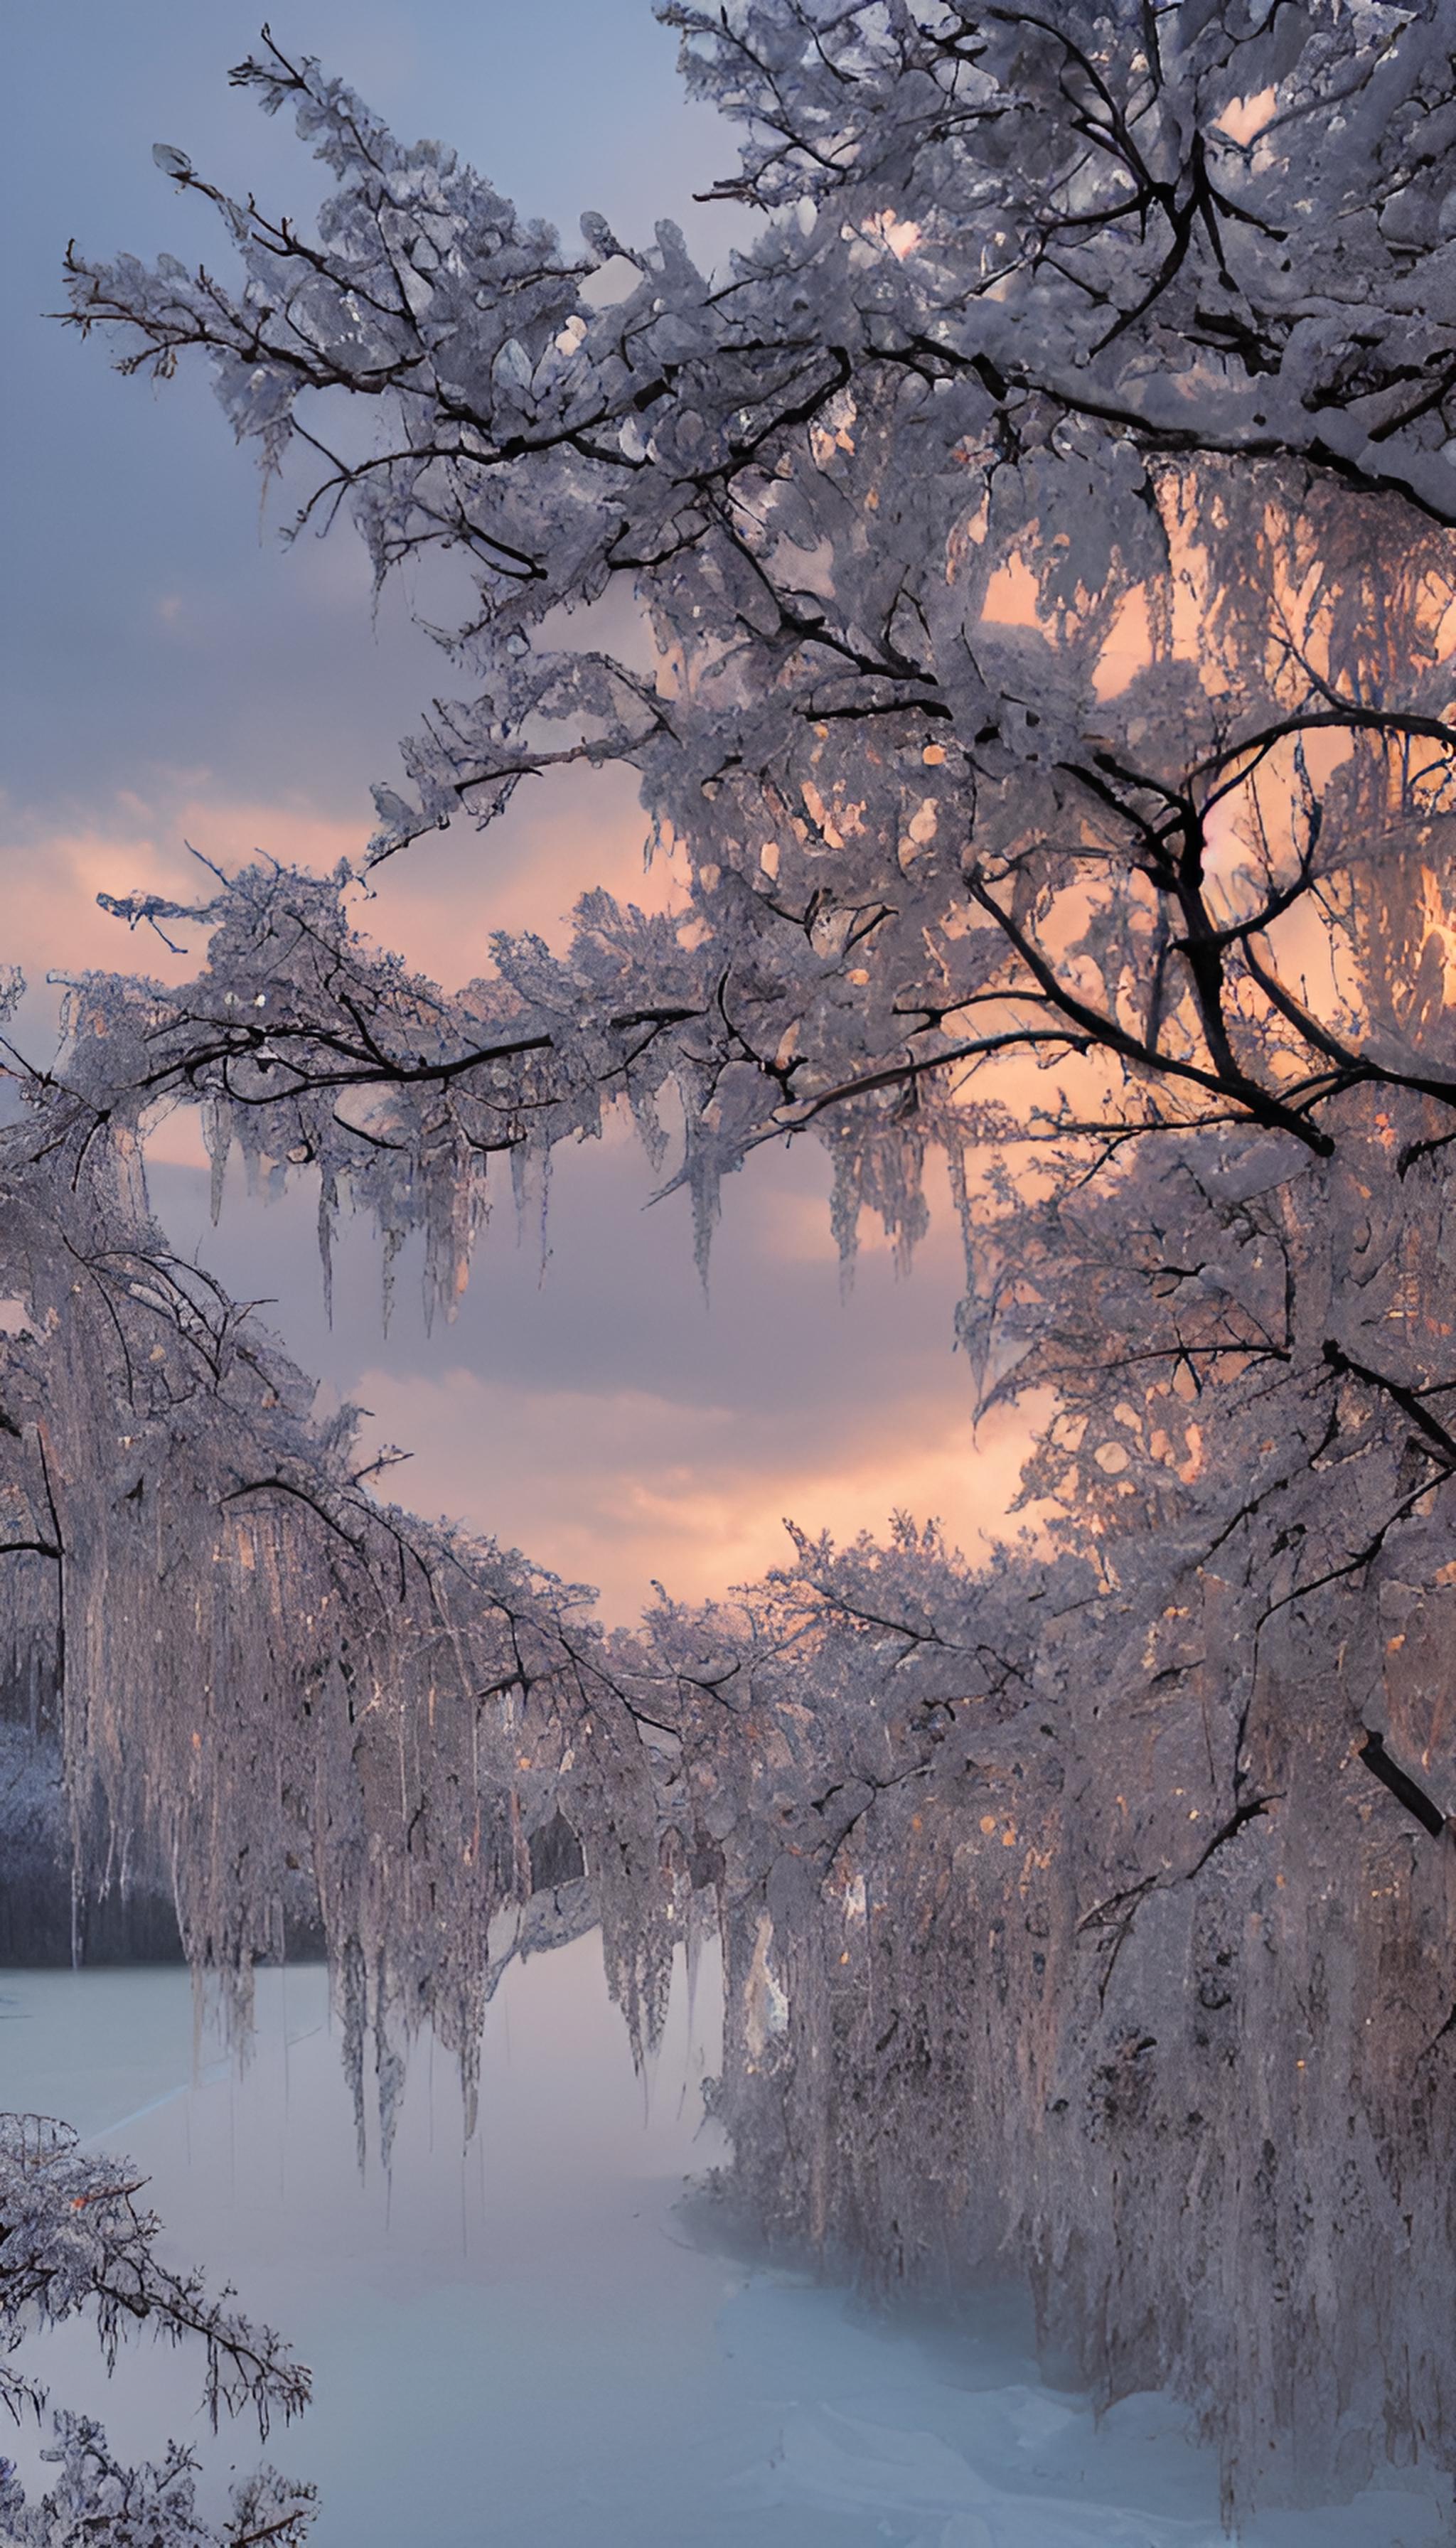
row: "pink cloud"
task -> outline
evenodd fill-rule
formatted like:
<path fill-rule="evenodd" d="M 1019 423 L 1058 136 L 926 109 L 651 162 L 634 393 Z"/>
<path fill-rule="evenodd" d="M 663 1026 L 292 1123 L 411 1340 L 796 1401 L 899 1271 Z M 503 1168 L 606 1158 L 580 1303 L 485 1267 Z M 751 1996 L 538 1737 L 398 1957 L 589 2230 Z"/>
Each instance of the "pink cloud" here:
<path fill-rule="evenodd" d="M 784 1520 L 850 1540 L 864 1526 L 882 1532 L 896 1508 L 941 1521 L 949 1540 L 975 1558 L 1007 1512 L 1030 1438 L 1026 1416 L 999 1411 L 975 1431 L 963 1388 L 905 1396 L 832 1413 L 806 1429 L 802 1409 L 778 1418 L 759 1410 L 689 1405 L 642 1390 L 588 1391 L 520 1388 L 459 1368 L 408 1381 L 377 1367 L 361 1375 L 358 1394 L 373 1410 L 364 1427 L 368 1449 L 396 1440 L 414 1455 L 389 1482 L 403 1501 L 427 1513 L 444 1513 L 526 1553 L 564 1578 L 597 1584 L 607 1619 L 629 1621 L 650 1598 L 655 1578 L 677 1598 L 705 1599 L 791 1558 Z"/>
<path fill-rule="evenodd" d="M 0 808 L 0 867 L 5 879 L 2 960 L 20 963 L 35 984 L 50 969 L 130 968 L 174 981 L 196 969 L 196 947 L 178 958 L 150 929 L 132 936 L 97 904 L 97 894 L 157 893 L 184 902 L 206 898 L 212 883 L 187 845 L 228 871 L 260 855 L 321 873 L 363 856 L 370 826 L 297 802 L 229 798 L 209 788 L 205 773 L 171 773 L 148 799 L 120 791 L 102 815 L 40 827 L 13 808 Z M 682 890 L 681 871 L 668 856 L 643 868 L 647 825 L 630 778 L 619 772 L 582 772 L 525 787 L 502 821 L 481 834 L 464 822 L 375 871 L 372 898 L 360 897 L 355 910 L 360 928 L 448 989 L 488 968 L 491 932 L 533 930 L 561 944 L 577 898 L 597 885 L 645 908 L 665 909 Z"/>

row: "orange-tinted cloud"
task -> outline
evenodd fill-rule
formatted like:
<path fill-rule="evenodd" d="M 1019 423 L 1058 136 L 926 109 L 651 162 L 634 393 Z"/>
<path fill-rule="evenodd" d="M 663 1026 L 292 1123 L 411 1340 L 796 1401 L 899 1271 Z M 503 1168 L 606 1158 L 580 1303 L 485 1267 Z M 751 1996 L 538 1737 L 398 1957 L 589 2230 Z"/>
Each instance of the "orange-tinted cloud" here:
<path fill-rule="evenodd" d="M 974 1558 L 1009 1505 L 1028 1441 L 1026 1418 L 998 1410 L 975 1434 L 965 1388 L 862 1402 L 814 1429 L 807 1440 L 797 1411 L 685 1404 L 645 1391 L 523 1388 L 456 1367 L 425 1381 L 371 1368 L 359 1378 L 359 1394 L 373 1411 L 364 1429 L 370 1451 L 389 1440 L 414 1449 L 414 1458 L 389 1482 L 401 1500 L 429 1514 L 443 1513 L 511 1545 L 569 1580 L 595 1583 L 608 1620 L 632 1620 L 659 1580 L 676 1598 L 706 1599 L 792 1558 L 784 1518 L 845 1541 L 865 1527 L 882 1534 L 896 1509 L 941 1520 L 948 1539 Z"/>

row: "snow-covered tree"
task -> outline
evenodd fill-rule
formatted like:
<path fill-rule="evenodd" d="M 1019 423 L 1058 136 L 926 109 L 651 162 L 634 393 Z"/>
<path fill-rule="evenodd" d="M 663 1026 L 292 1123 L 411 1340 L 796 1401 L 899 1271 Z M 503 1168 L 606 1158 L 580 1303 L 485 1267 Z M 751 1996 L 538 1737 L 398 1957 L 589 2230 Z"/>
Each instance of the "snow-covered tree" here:
<path fill-rule="evenodd" d="M 1055 1406 L 1027 1475 L 1053 1546 L 972 1578 L 908 1525 L 889 1550 L 817 1548 L 732 1609 L 655 1614 L 643 1639 L 591 1648 L 555 1594 L 512 1575 L 507 1609 L 542 1638 L 546 1736 L 521 1753 L 600 1834 L 624 1997 L 656 2006 L 671 1921 L 711 1885 L 730 1946 L 729 2115 L 743 2187 L 764 2221 L 905 2271 L 1014 2251 L 1105 2389 L 1171 2378 L 1223 2438 L 1234 2496 L 1293 2431 L 1296 2479 L 1385 2428 L 1451 2454 L 1449 2134 L 1436 2086 L 1448 2057 L 1449 1717 L 1438 1685 L 1456 1451 L 1449 1333 L 1456 582 L 1456 19 L 1450 1 L 964 6 L 950 0 L 736 0 L 669 10 L 694 90 L 744 126 L 741 169 L 718 189 L 766 216 L 758 241 L 707 277 L 670 224 L 640 246 L 589 214 L 575 254 L 436 144 L 403 147 L 344 87 L 271 42 L 234 78 L 299 123 L 335 184 L 314 229 L 225 198 L 170 145 L 163 172 L 217 203 L 240 279 L 71 255 L 74 316 L 157 374 L 201 351 L 237 434 L 301 491 L 301 525 L 351 513 L 380 576 L 435 552 L 470 588 L 445 645 L 463 695 L 435 702 L 358 865 L 327 880 L 257 864 L 183 907 L 118 895 L 119 918 L 205 942 L 190 985 L 92 975 L 71 984 L 65 1061 L 39 1095 L 47 1155 L 81 1179 L 174 1103 L 199 1103 L 219 1176 L 234 1141 L 266 1180 L 318 1176 L 323 1237 L 346 1201 L 375 1215 L 388 1264 L 421 1230 L 431 1301 L 459 1294 L 496 1153 L 525 1188 L 621 1099 L 710 1237 L 721 1182 L 766 1141 L 806 1135 L 829 1148 L 845 1254 L 866 1206 L 911 1249 L 929 1150 L 945 1153 L 967 1244 L 960 1334 L 984 1400 L 1049 1386 Z M 566 949 L 497 935 L 463 990 L 423 982 L 362 936 L 371 871 L 438 822 L 498 816 L 524 777 L 614 761 L 637 773 L 656 847 L 682 864 L 676 917 L 587 896 Z M 390 1628 L 333 1939 L 384 2011 L 449 1992 L 440 1936 L 471 1890 L 433 1866 L 397 1932 L 381 1909 L 414 1846 L 383 1765 L 408 1755 L 427 1684 Z M 453 1636 L 501 1597 L 497 1558 L 471 1554 Z M 485 1780 L 524 1845 L 501 1714 Z M 451 1833 L 484 1786 L 476 1750 L 446 1779 Z M 16 1564 L 48 1565 L 39 1487 Z M 341 1446 L 294 1445 L 344 1496 Z M 332 1754 L 327 1799 L 352 1793 L 353 1749 Z M 469 1644 L 451 1703 L 490 1684 Z"/>
<path fill-rule="evenodd" d="M 655 1684 L 614 1664 L 586 1592 L 460 1529 L 424 1523 L 387 1503 L 377 1489 L 390 1455 L 365 1463 L 352 1445 L 357 1410 L 316 1419 L 313 1387 L 250 1312 L 173 1251 L 140 1201 L 136 1158 L 118 1135 L 96 1139 L 92 1110 L 33 1083 L 34 1114 L 0 1133 L 0 1295 L 21 1313 L 0 1343 L 0 1592 L 11 1642 L 60 1682 L 60 1731 L 75 1863 L 78 1949 L 91 1903 L 110 1889 L 170 1892 L 191 1962 L 217 1976 L 245 2024 L 253 1961 L 283 1952 L 289 1913 L 320 1926 L 331 1957 L 362 2138 L 370 2057 L 387 2153 L 409 2033 L 426 2018 L 459 2055 L 471 2097 L 484 2006 L 501 1965 L 492 1923 L 561 1885 L 561 1851 L 542 1840 L 555 1818 L 593 1832 L 590 1902 L 607 1933 L 610 1973 L 638 2048 L 656 2035 L 676 1934 L 677 1869 L 662 1866 L 651 1760 Z"/>
<path fill-rule="evenodd" d="M 495 941 L 489 980 L 450 1000 L 358 951 L 324 889 L 258 871 L 205 905 L 212 967 L 190 1000 L 142 1000 L 148 1046 L 139 1091 L 203 1096 L 215 1140 L 351 1181 L 396 1246 L 410 1223 L 428 1224 L 432 1283 L 460 1282 L 491 1151 L 529 1156 L 592 1126 L 602 1094 L 677 1095 L 704 1247 L 721 1180 L 759 1141 L 813 1128 L 835 1154 L 844 1243 L 864 1201 L 913 1243 L 924 1150 L 1020 1136 L 1071 1147 L 1074 1176 L 1141 1127 L 1242 1126 L 1284 1137 L 1292 1164 L 1329 1159 L 1372 1087 L 1430 1119 L 1422 1159 L 1456 1089 L 1430 1001 L 1445 913 L 1419 881 L 1443 862 L 1450 769 L 1452 276 L 1438 169 L 1456 100 L 1444 7 L 1088 11 L 765 4 L 673 11 L 692 84 L 748 126 L 738 193 L 775 217 L 721 280 L 699 275 L 670 225 L 650 249 L 625 248 L 591 215 L 576 258 L 437 145 L 404 149 L 346 90 L 271 44 L 233 77 L 297 119 L 337 182 L 316 233 L 216 197 L 246 279 L 71 258 L 77 320 L 116 327 L 128 368 L 210 352 L 225 408 L 270 468 L 317 463 L 301 522 L 351 507 L 379 573 L 435 548 L 469 564 L 474 597 L 447 648 L 472 686 L 406 748 L 415 801 L 383 787 L 373 862 L 464 808 L 487 823 L 528 772 L 623 759 L 688 874 L 684 916 L 651 922 L 591 895 L 568 953 Z M 1419 1014 L 1379 1007 L 1357 950 L 1372 879 L 1425 974 Z M 620 588 L 648 642 L 610 652 L 580 613 Z M 339 417 L 364 400 L 380 409 L 373 448 Z M 170 147 L 157 155 L 182 188 L 217 193 Z M 995 1218 L 981 1177 L 966 1222 Z"/>
<path fill-rule="evenodd" d="M 1444 1022 L 1452 909 L 1456 224 L 1440 179 L 1456 97 L 1447 7 L 1034 9 L 749 1 L 715 14 L 673 7 L 690 85 L 746 128 L 741 171 L 721 188 L 770 216 L 757 244 L 704 278 L 670 226 L 637 249 L 590 215 L 575 258 L 436 144 L 405 149 L 344 88 L 272 43 L 233 74 L 271 113 L 288 106 L 337 183 L 316 230 L 224 200 L 175 148 L 156 155 L 180 186 L 216 200 L 245 278 L 70 259 L 76 319 L 115 330 L 128 369 L 208 352 L 226 410 L 269 469 L 312 468 L 300 523 L 351 509 L 379 574 L 435 549 L 465 560 L 473 599 L 445 646 L 473 686 L 405 748 L 415 800 L 379 790 L 383 826 L 354 876 L 250 869 L 193 909 L 118 899 L 122 917 L 209 932 L 207 969 L 183 992 L 96 978 L 75 987 L 70 1086 L 104 1116 L 200 1099 L 219 1171 L 234 1139 L 268 1175 L 319 1174 L 324 1237 L 343 1182 L 395 1252 L 422 1225 L 429 1296 L 450 1303 L 464 1279 L 494 1152 L 525 1179 L 625 1096 L 658 1156 L 667 1097 L 705 1257 L 721 1180 L 764 1141 L 807 1133 L 830 1148 L 845 1254 L 865 1205 L 913 1247 L 928 1149 L 948 1155 L 968 1254 L 960 1333 L 985 1397 L 1050 1378 L 1070 1392 L 1033 1477 L 1074 1482 L 1078 1524 L 1145 1485 L 1164 1520 L 1219 1501 L 1189 1447 L 1221 1383 L 1258 1400 L 1257 1444 L 1213 1466 L 1242 1503 L 1249 1479 L 1317 1472 L 1349 1408 L 1411 1445 L 1320 1510 L 1319 1574 L 1366 1564 L 1388 1525 L 1450 1473 L 1440 1320 L 1415 1260 L 1438 1247 L 1456 1067 Z M 628 762 L 687 889 L 671 920 L 586 897 L 568 950 L 497 936 L 483 979 L 446 996 L 356 935 L 369 867 L 463 808 L 488 825 L 523 777 L 577 760 Z M 1086 1287 L 1082 1236 L 1095 1187 L 1107 1271 Z M 338 410 L 379 408 L 373 447 Z M 635 610 L 635 646 L 597 642 Z"/>
<path fill-rule="evenodd" d="M 216 2430 L 220 2413 L 254 2412 L 264 2439 L 273 2417 L 299 2415 L 310 2401 L 310 2377 L 269 2327 L 255 2325 L 229 2305 L 233 2295 L 211 2296 L 200 2276 L 167 2267 L 155 2253 L 161 2224 L 136 2202 L 145 2185 L 125 2160 L 82 2150 L 70 2129 L 44 2116 L 0 2114 L 0 2401 L 16 2418 L 46 2413 L 46 2389 L 18 2362 L 21 2346 L 42 2330 L 89 2314 L 109 2366 L 123 2340 L 143 2330 L 175 2344 L 197 2343 L 204 2354 L 204 2404 Z M 314 2491 L 264 2469 L 232 2488 L 229 2512 L 220 2524 L 199 2513 L 195 2488 L 200 2463 L 192 2449 L 171 2442 L 161 2462 L 134 2468 L 116 2461 L 97 2422 L 60 2412 L 53 2414 L 53 2444 L 43 2456 L 57 2466 L 55 2484 L 29 2501 L 10 2460 L 0 2456 L 0 2538 L 7 2548 L 71 2548 L 82 2540 L 129 2548 L 300 2548 L 311 2526 Z"/>

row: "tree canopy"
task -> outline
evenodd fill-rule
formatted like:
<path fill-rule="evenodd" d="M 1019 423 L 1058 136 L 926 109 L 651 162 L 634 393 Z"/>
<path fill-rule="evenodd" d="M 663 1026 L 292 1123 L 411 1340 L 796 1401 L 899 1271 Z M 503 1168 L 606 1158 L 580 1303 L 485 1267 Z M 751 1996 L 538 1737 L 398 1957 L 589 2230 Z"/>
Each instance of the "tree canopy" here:
<path fill-rule="evenodd" d="M 412 796 L 377 787 L 382 826 L 357 867 L 326 882 L 256 866 L 187 912 L 143 897 L 114 903 L 128 920 L 207 929 L 207 969 L 183 992 L 93 977 L 73 994 L 70 1087 L 102 1110 L 201 1099 L 219 1166 L 233 1140 L 276 1180 L 318 1171 L 326 1227 L 342 1179 L 395 1250 L 422 1226 L 430 1293 L 448 1304 L 464 1280 L 493 1154 L 509 1153 L 519 1183 L 625 1096 L 650 1147 L 692 1192 L 704 1260 L 722 1179 L 764 1141 L 809 1133 L 831 1151 L 842 1248 L 868 1205 L 907 1251 L 923 1229 L 926 1151 L 946 1151 L 967 1242 L 962 1334 L 985 1392 L 1069 1366 L 1052 1295 L 1092 1178 L 1115 1186 L 1138 1252 L 1141 1370 L 1191 1388 L 1279 1365 L 1327 1410 L 1353 1385 L 1403 1403 L 1430 1472 L 1452 1456 L 1411 1319 L 1389 1311 L 1373 1344 L 1361 1196 L 1369 1184 L 1389 1232 L 1436 1213 L 1456 1075 L 1442 1023 L 1450 946 L 1442 881 L 1451 815 L 1456 219 L 1441 180 L 1456 92 L 1444 7 L 1063 9 L 745 4 L 714 13 L 670 7 L 689 85 L 745 129 L 732 194 L 770 217 L 756 243 L 704 277 L 670 224 L 636 248 L 588 214 L 576 255 L 435 143 L 406 148 L 337 82 L 272 41 L 232 74 L 271 113 L 287 107 L 336 183 L 314 230 L 223 197 L 171 146 L 158 163 L 217 203 L 244 280 L 70 256 L 75 320 L 111 329 L 127 369 L 205 352 L 239 439 L 311 473 L 298 527 L 350 513 L 380 576 L 436 549 L 469 568 L 470 605 L 440 640 L 468 684 L 404 749 Z M 587 895 L 567 949 L 497 935 L 482 979 L 442 994 L 357 934 L 370 869 L 463 810 L 488 825 L 523 780 L 576 761 L 626 761 L 686 888 L 672 919 Z M 1294 1226 L 1327 1264 L 1321 1288 L 1292 1282 Z M 1248 1192 L 1288 1225 L 1280 1241 L 1249 1237 Z M 1177 1504 L 1177 1428 L 1163 1424 L 1162 1499 Z"/>
<path fill-rule="evenodd" d="M 715 190 L 764 216 L 756 241 L 705 275 L 670 223 L 640 245 L 589 213 L 572 251 L 436 143 L 403 146 L 344 86 L 271 39 L 232 77 L 311 142 L 334 187 L 313 226 L 227 198 L 171 144 L 158 165 L 223 217 L 229 274 L 69 255 L 73 318 L 141 372 L 204 356 L 237 437 L 300 496 L 298 530 L 353 520 L 380 580 L 422 558 L 465 594 L 440 639 L 461 694 L 433 702 L 357 861 L 326 879 L 264 860 L 179 903 L 115 895 L 118 918 L 200 949 L 191 983 L 93 973 L 69 983 L 66 1048 L 14 1151 L 47 1303 L 82 1238 L 87 1371 L 130 1375 L 136 1323 L 169 1317 L 167 1355 L 228 1418 L 147 1404 L 145 1491 L 180 1425 L 201 1427 L 206 1526 L 155 1501 L 199 1566 L 216 1536 L 210 1651 L 249 1628 L 318 1790 L 280 1817 L 310 1829 L 359 2048 L 368 2004 L 388 2106 L 390 2023 L 445 2007 L 464 2046 L 498 1901 L 532 1899 L 526 1809 L 595 1816 L 617 1989 L 647 2035 L 689 1899 L 716 1888 L 731 1949 L 725 2107 L 760 2214 L 815 2240 L 927 2253 L 944 2211 L 990 2184 L 979 2253 L 1013 2238 L 1105 2386 L 1174 2377 L 1248 2470 L 1285 2396 L 1326 2438 L 1418 2361 L 1407 2421 L 1450 2439 L 1456 2399 L 1428 2343 L 1445 2233 L 1399 2290 L 1380 2261 L 1397 2216 L 1433 2218 L 1450 2140 L 1427 2097 L 1453 2040 L 1439 1948 L 1449 1867 L 1449 1712 L 1428 1667 L 1450 1580 L 1453 825 L 1456 765 L 1456 15 L 1449 0 L 983 6 L 951 0 L 735 0 L 669 8 L 690 88 L 741 126 L 741 164 Z M 922 1530 L 837 1553 L 806 1535 L 771 1582 L 696 1615 L 663 1602 L 637 1638 L 600 1639 L 563 1587 L 382 1513 L 247 1328 L 179 1270 L 116 1178 L 163 1108 L 199 1104 L 219 1180 L 234 1142 L 265 1181 L 318 1178 L 322 1236 L 345 1205 L 374 1215 L 387 1263 L 422 1232 L 427 1298 L 451 1307 L 500 1159 L 521 1193 L 620 1101 L 671 1184 L 690 1188 L 704 1264 L 723 1180 L 769 1140 L 823 1142 L 845 1256 L 868 1208 L 908 1254 L 924 1228 L 926 1159 L 944 1154 L 966 1247 L 959 1333 L 982 1399 L 1052 1393 L 1024 1483 L 1046 1536 L 973 1576 Z M 464 988 L 423 981 L 366 936 L 371 875 L 438 823 L 495 820 L 525 781 L 613 761 L 637 774 L 650 837 L 683 881 L 670 914 L 586 895 L 565 948 L 500 933 Z M 40 1320 L 24 1348 L 17 1560 L 58 1563 L 41 1409 L 50 1369 Z M 1265 2075 L 1303 2029 L 1320 2048 L 1282 2159 Z M 333 1592 L 368 1620 L 345 1669 L 316 1626 Z M 450 1773 L 431 1796 L 418 1720 L 448 1699 Z M 98 1512 L 135 1492 L 111 1443 L 93 1464 Z M 1335 2241 L 1379 2325 L 1328 2302 Z M 228 1936 L 228 1883 L 198 1896 L 197 1937 Z M 1125 2187 L 1145 2185 L 1147 2235 L 1129 2264 Z M 404 1869 L 413 1935 L 394 1932 L 383 1866 Z M 263 1565 L 310 1597 L 255 1609 Z M 897 2024 L 869 2022 L 883 1956 Z"/>

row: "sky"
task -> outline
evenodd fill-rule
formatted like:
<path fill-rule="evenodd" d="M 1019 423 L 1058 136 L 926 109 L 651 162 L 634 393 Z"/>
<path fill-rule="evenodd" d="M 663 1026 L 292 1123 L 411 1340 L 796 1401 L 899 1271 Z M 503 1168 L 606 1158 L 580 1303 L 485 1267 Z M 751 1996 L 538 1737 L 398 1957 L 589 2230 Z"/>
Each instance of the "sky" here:
<path fill-rule="evenodd" d="M 152 142 L 178 144 L 223 188 L 307 218 L 322 178 L 290 130 L 227 87 L 226 70 L 257 43 L 257 0 L 53 0 L 12 16 L 6 47 L 19 114 L 6 150 L 6 467 L 0 472 L 6 592 L 0 745 L 0 956 L 28 974 L 24 1037 L 34 1053 L 53 1041 L 48 968 L 163 968 L 95 905 L 97 891 L 189 890 L 187 842 L 227 864 L 261 849 L 310 866 L 356 855 L 374 824 L 369 782 L 400 777 L 394 747 L 441 681 L 441 661 L 397 590 L 372 613 L 364 553 L 348 532 L 287 549 L 200 370 L 161 386 L 118 378 L 101 347 L 57 326 L 63 248 L 226 258 L 222 233 L 154 170 Z M 428 1334 L 406 1268 L 388 1337 L 382 1329 L 377 1248 L 362 1225 L 344 1234 L 332 1326 L 325 1321 L 307 1191 L 265 1208 L 232 1183 L 214 1230 L 196 1127 L 174 1118 L 152 1149 L 151 1197 L 173 1236 L 251 1300 L 327 1394 L 365 1407 L 364 1439 L 410 1449 L 395 1492 L 421 1512 L 459 1517 L 601 1594 L 608 1618 L 632 1618 L 657 1581 L 680 1598 L 708 1598 L 788 1556 L 783 1517 L 842 1538 L 906 1508 L 972 1552 L 1002 1521 L 1026 1439 L 1022 1419 L 1002 1414 L 973 1431 L 968 1375 L 951 1349 L 959 1246 L 944 1207 L 908 1279 L 866 1226 L 855 1287 L 844 1297 L 827 1218 L 828 1166 L 812 1146 L 761 1158 L 729 1187 L 706 1299 L 692 1262 L 684 1198 L 652 1205 L 652 1175 L 624 1130 L 557 1158 L 545 1268 L 501 1193 L 458 1320 Z M 738 215 L 690 199 L 732 164 L 732 136 L 679 93 L 672 37 L 631 0 L 274 0 L 272 31 L 286 49 L 315 51 L 405 133 L 449 140 L 528 210 L 574 228 L 587 207 L 640 238 L 664 213 L 682 222 L 701 258 L 722 256 Z M 480 970 L 489 929 L 531 925 L 559 941 L 576 895 L 598 882 L 641 901 L 673 893 L 672 870 L 643 873 L 644 817 L 622 773 L 545 781 L 485 835 L 455 830 L 395 863 L 373 913 L 376 934 L 447 986 Z"/>

